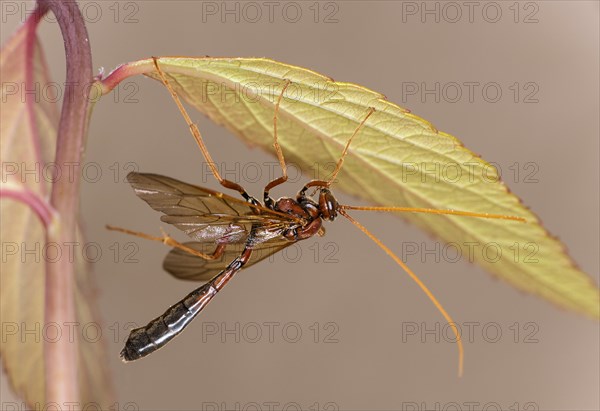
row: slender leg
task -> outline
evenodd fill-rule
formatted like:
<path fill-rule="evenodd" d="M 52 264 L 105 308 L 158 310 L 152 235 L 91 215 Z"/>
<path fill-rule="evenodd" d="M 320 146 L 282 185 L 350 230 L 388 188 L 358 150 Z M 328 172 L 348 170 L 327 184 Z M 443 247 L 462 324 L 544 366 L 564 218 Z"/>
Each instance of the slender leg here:
<path fill-rule="evenodd" d="M 352 141 L 357 134 L 364 125 L 367 120 L 373 113 L 376 109 L 371 107 L 368 111 L 366 116 L 357 127 L 346 144 L 344 148 L 341 156 L 337 163 L 336 167 L 328 180 L 328 186 L 330 186 L 333 182 L 337 176 L 342 167 L 344 160 L 345 156 L 347 155 L 348 149 Z"/>
<path fill-rule="evenodd" d="M 206 260 L 214 260 L 220 258 L 225 250 L 226 244 L 218 244 L 215 250 L 212 254 L 206 254 L 189 247 L 175 240 L 163 231 L 163 236 L 154 236 L 139 232 L 118 227 L 107 225 L 106 227 L 108 230 L 121 232 L 127 234 L 154 241 L 158 241 L 172 247 L 177 248 L 188 253 L 202 258 Z"/>
<path fill-rule="evenodd" d="M 308 188 L 313 187 L 321 187 L 325 188 L 330 186 L 334 181 L 341 169 L 343 165 L 344 159 L 348 152 L 349 147 L 354 137 L 358 134 L 360 130 L 364 125 L 368 118 L 375 112 L 375 108 L 371 107 L 364 118 L 361 122 L 357 127 L 347 142 L 342 152 L 341 156 L 336 165 L 336 167 L 329 178 L 330 179 L 324 180 L 313 180 L 306 184 L 300 191 L 298 195 L 300 197 L 304 197 Z"/>
<path fill-rule="evenodd" d="M 283 153 L 278 141 L 277 125 L 278 113 L 281 101 L 286 90 L 292 81 L 286 80 L 275 106 L 273 122 L 274 141 L 273 146 L 276 152 L 282 172 L 282 176 L 273 180 L 267 184 L 264 190 L 264 202 L 267 208 L 271 208 L 275 205 L 269 194 L 271 189 L 285 182 L 288 178 L 286 165 Z"/>
<path fill-rule="evenodd" d="M 258 205 L 259 203 L 252 197 L 238 184 L 229 180 L 222 178 L 204 142 L 198 127 L 193 123 L 177 94 L 169 83 L 165 74 L 160 68 L 157 57 L 153 57 L 154 64 L 162 82 L 168 90 L 185 120 L 202 153 L 210 168 L 213 175 L 223 187 L 238 191 L 245 199 L 253 204 Z"/>

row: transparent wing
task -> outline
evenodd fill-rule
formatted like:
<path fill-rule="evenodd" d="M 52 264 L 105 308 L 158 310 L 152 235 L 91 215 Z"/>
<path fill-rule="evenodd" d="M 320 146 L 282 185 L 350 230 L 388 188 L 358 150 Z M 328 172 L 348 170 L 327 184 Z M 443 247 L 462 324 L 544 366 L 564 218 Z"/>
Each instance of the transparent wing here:
<path fill-rule="evenodd" d="M 185 183 L 171 178 L 159 175 L 132 172 L 128 174 L 127 179 L 134 189 L 136 195 L 148 203 L 152 208 L 165 214 L 161 220 L 176 227 L 184 232 L 194 240 L 214 244 L 225 243 L 230 244 L 245 242 L 250 232 L 252 224 L 260 221 L 261 231 L 265 238 L 256 237 L 260 241 L 266 241 L 279 235 L 284 228 L 298 223 L 295 219 L 285 214 L 276 212 L 267 208 L 250 204 L 246 202 L 218 192 Z"/>
<path fill-rule="evenodd" d="M 208 281 L 221 271 L 234 259 L 240 255 L 245 245 L 244 243 L 229 244 L 219 259 L 211 260 L 206 260 L 202 258 L 191 254 L 177 248 L 172 249 L 166 257 L 163 263 L 163 268 L 172 275 L 179 279 L 193 281 Z M 294 242 L 283 239 L 279 240 L 275 239 L 268 242 L 259 243 L 253 248 L 253 252 L 250 259 L 244 267 L 244 269 L 264 259 L 294 243 Z M 214 246 L 210 247 L 207 243 L 195 242 L 189 242 L 184 245 L 209 255 L 214 251 Z"/>

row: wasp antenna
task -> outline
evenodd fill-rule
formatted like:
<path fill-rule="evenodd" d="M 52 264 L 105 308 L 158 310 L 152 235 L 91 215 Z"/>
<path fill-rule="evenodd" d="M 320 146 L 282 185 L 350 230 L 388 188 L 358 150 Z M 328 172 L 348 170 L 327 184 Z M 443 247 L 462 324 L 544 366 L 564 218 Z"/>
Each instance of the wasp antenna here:
<path fill-rule="evenodd" d="M 346 218 L 372 240 L 402 268 L 421 289 L 427 296 L 446 320 L 451 327 L 456 337 L 458 352 L 458 376 L 461 377 L 463 373 L 464 350 L 460 334 L 454 321 L 434 295 L 410 268 L 384 244 L 361 224 L 346 213 L 344 209 L 341 208 L 337 211 Z"/>
<path fill-rule="evenodd" d="M 432 209 L 408 207 L 385 207 L 363 206 L 359 206 L 339 205 L 341 209 L 365 211 L 401 212 L 424 213 L 432 214 L 455 215 L 473 217 L 491 219 L 499 219 L 516 221 L 521 222 L 526 222 L 526 219 L 522 217 L 498 214 L 486 213 L 481 213 L 457 210 L 445 209 Z"/>

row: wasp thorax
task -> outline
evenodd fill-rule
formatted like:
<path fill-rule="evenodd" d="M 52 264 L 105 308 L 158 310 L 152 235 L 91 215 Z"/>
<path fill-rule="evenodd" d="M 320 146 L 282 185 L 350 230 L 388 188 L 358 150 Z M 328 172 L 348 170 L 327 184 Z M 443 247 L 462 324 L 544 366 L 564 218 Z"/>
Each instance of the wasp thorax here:
<path fill-rule="evenodd" d="M 285 213 L 304 220 L 302 225 L 286 230 L 283 234 L 284 237 L 292 241 L 297 241 L 311 237 L 318 232 L 321 227 L 322 223 L 320 216 L 320 210 L 317 204 L 313 201 L 307 198 L 303 198 L 300 202 L 291 198 L 280 198 L 276 203 L 274 209 L 277 211 Z"/>
<path fill-rule="evenodd" d="M 313 218 L 302 205 L 295 200 L 291 198 L 284 197 L 277 200 L 275 206 L 275 210 L 284 213 L 289 214 L 295 217 L 306 220 L 310 220 Z"/>

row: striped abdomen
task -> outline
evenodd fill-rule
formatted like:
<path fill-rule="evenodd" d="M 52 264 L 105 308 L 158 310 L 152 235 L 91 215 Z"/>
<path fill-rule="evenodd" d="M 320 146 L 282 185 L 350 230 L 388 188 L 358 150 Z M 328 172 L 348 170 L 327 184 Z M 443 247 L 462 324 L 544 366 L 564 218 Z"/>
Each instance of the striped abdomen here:
<path fill-rule="evenodd" d="M 166 312 L 143 327 L 132 330 L 124 347 L 120 354 L 122 361 L 127 362 L 137 360 L 157 350 L 165 345 L 182 331 L 222 288 L 249 259 L 252 250 L 246 249 L 241 256 L 232 261 L 227 267 L 207 283 L 193 291 L 178 303 L 170 307 Z"/>

